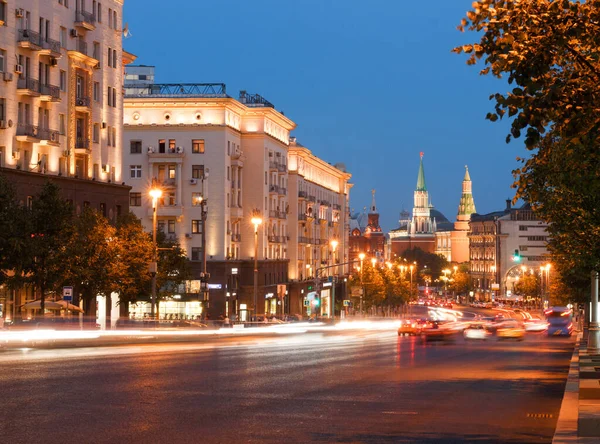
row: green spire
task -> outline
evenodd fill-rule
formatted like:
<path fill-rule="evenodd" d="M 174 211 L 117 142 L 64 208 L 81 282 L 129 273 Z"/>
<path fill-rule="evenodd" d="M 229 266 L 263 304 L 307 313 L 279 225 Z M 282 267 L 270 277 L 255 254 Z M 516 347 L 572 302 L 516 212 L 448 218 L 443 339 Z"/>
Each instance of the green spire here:
<path fill-rule="evenodd" d="M 472 185 L 470 176 L 468 171 L 468 167 L 465 166 L 466 171 L 465 176 L 463 180 L 462 190 L 462 194 L 459 205 L 458 212 L 458 217 L 465 216 L 470 217 L 470 215 L 476 212 L 474 200 L 472 193 Z"/>
<path fill-rule="evenodd" d="M 417 184 L 416 191 L 427 191 L 425 180 L 423 162 L 423 152 L 421 152 L 420 155 L 420 164 L 419 168 Z"/>

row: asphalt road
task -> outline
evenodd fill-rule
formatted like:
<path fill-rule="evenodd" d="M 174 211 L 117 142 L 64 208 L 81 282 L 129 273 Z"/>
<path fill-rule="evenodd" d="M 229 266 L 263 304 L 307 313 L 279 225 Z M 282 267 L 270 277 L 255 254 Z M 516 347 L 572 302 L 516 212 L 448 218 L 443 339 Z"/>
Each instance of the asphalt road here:
<path fill-rule="evenodd" d="M 466 342 L 461 338 L 454 344 L 425 344 L 417 337 L 399 337 L 393 332 L 349 332 L 334 334 L 318 333 L 265 338 L 226 338 L 194 343 L 74 349 L 8 351 L 0 354 L 0 441 L 4 443 L 229 443 L 261 442 L 280 443 L 331 442 L 358 443 L 551 442 L 562 398 L 573 341 L 529 333 L 524 342 Z"/>

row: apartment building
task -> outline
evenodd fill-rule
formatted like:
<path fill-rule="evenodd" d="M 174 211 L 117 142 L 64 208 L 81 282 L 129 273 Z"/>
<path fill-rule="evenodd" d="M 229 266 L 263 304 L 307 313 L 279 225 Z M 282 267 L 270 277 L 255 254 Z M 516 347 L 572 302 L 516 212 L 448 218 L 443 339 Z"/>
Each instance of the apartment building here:
<path fill-rule="evenodd" d="M 481 300 L 489 300 L 493 297 L 515 299 L 515 285 L 524 273 L 539 273 L 541 266 L 546 264 L 549 258 L 547 224 L 536 217 L 529 204 L 525 204 L 519 208 L 512 208 L 511 203 L 508 199 L 504 210 L 483 215 L 475 214 L 471 215 L 469 238 L 470 274 L 475 297 Z M 521 259 L 518 263 L 513 260 L 514 252 L 518 252 Z"/>
<path fill-rule="evenodd" d="M 238 100 L 228 96 L 225 84 L 154 84 L 154 66 L 130 66 L 127 70 L 124 122 L 125 128 L 125 149 L 123 153 L 123 167 L 126 171 L 126 183 L 131 186 L 130 208 L 142 221 L 148 231 L 152 230 L 152 201 L 148 193 L 152 186 L 159 186 L 164 192 L 157 209 L 158 229 L 179 242 L 186 251 L 191 262 L 195 282 L 205 270 L 210 274 L 207 292 L 203 292 L 199 282 L 176 303 L 164 304 L 165 314 L 185 312 L 196 316 L 202 309 L 212 317 L 234 313 L 243 318 L 255 312 L 253 289 L 255 248 L 254 227 L 250 221 L 254 211 L 261 215 L 263 221 L 258 230 L 259 288 L 256 313 L 280 313 L 282 302 L 276 298 L 278 286 L 288 281 L 288 181 L 287 160 L 290 131 L 297 125 L 262 97 L 241 92 Z M 202 300 L 200 308 L 193 303 Z"/>
<path fill-rule="evenodd" d="M 128 212 L 129 188 L 123 184 L 121 166 L 123 65 L 134 60 L 134 56 L 122 50 L 122 0 L 1 0 L 0 5 L 0 170 L 16 187 L 19 198 L 24 202 L 38 191 L 48 178 L 59 185 L 65 198 L 73 202 L 78 211 L 84 206 L 96 208 L 113 221 L 121 213 Z"/>
<path fill-rule="evenodd" d="M 312 282 L 321 280 L 330 276 L 343 276 L 348 273 L 349 191 L 352 186 L 349 182 L 351 176 L 342 164 L 333 166 L 318 157 L 292 137 L 288 151 L 289 187 L 290 202 L 289 215 L 289 241 L 288 250 L 290 262 L 289 275 L 290 280 L 299 282 L 290 287 L 290 303 L 292 308 L 301 314 L 305 310 L 304 299 Z M 333 280 L 327 287 L 319 286 L 320 300 L 318 315 L 331 316 L 333 285 L 342 287 L 341 283 Z M 341 291 L 337 291 L 339 296 L 341 301 Z"/>

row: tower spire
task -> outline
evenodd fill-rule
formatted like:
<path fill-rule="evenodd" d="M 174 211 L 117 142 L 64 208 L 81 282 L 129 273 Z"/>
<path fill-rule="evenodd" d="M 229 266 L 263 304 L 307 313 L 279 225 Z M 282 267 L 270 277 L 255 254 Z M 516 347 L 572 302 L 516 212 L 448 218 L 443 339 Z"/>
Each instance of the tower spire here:
<path fill-rule="evenodd" d="M 419 168 L 417 184 L 416 191 L 427 191 L 425 180 L 424 170 L 423 163 L 423 157 L 424 153 L 420 151 L 420 164 Z"/>
<path fill-rule="evenodd" d="M 459 205 L 458 212 L 458 219 L 463 220 L 470 220 L 470 215 L 476 212 L 475 204 L 472 193 L 472 184 L 468 169 L 468 166 L 465 165 L 465 174 L 462 185 L 462 193 Z"/>
<path fill-rule="evenodd" d="M 375 199 L 375 189 L 373 189 L 371 190 L 372 194 L 372 202 L 370 210 L 371 215 L 372 214 L 377 213 L 377 211 Z"/>

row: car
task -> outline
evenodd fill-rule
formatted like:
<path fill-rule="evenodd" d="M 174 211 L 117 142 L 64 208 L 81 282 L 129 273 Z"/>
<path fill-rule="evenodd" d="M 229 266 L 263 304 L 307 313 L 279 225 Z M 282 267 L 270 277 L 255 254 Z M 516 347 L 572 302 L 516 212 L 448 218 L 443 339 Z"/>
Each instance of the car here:
<path fill-rule="evenodd" d="M 529 319 L 524 321 L 523 326 L 524 324 L 525 331 L 530 332 L 539 332 L 547 330 L 548 326 L 548 325 L 547 321 L 538 319 Z"/>
<path fill-rule="evenodd" d="M 497 327 L 496 334 L 498 339 L 506 339 L 510 338 L 519 340 L 523 340 L 525 334 L 525 330 L 522 325 L 515 320 L 510 319 L 502 322 L 500 326 Z"/>
<path fill-rule="evenodd" d="M 404 319 L 400 321 L 400 325 L 398 329 L 398 335 L 416 335 L 420 333 L 422 329 L 422 324 L 417 323 L 417 320 L 411 319 Z"/>
<path fill-rule="evenodd" d="M 464 330 L 463 334 L 466 339 L 481 339 L 486 340 L 490 336 L 490 332 L 486 329 L 484 325 L 480 323 L 471 324 Z"/>
<path fill-rule="evenodd" d="M 442 322 L 438 321 L 432 321 L 427 324 L 427 327 L 422 330 L 422 335 L 425 341 L 450 341 L 454 339 L 454 335 L 456 331 L 450 328 Z"/>

